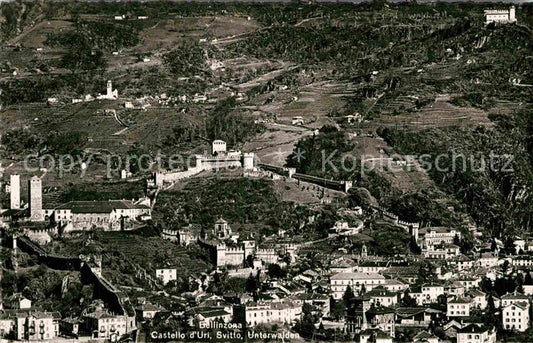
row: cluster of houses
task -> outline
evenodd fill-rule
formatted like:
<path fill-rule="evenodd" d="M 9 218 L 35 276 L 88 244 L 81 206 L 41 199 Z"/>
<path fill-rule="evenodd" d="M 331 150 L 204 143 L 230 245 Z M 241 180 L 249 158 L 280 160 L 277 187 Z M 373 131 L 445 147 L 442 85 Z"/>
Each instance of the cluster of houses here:
<path fill-rule="evenodd" d="M 117 315 L 106 310 L 102 302 L 98 301 L 78 318 L 63 318 L 59 312 L 46 311 L 32 306 L 32 302 L 21 294 L 17 293 L 7 298 L 0 305 L 0 337 L 18 341 L 45 341 L 52 342 L 60 337 L 76 338 L 82 335 L 96 339 L 102 339 L 115 340 L 136 329 L 136 319 L 125 315 Z"/>
<path fill-rule="evenodd" d="M 463 254 L 458 245 L 462 235 L 460 230 L 446 227 L 425 227 L 410 232 L 422 248 L 422 254 L 392 257 L 370 255 L 364 243 L 359 254 L 333 254 L 326 258 L 328 267 L 311 269 L 282 278 L 268 277 L 268 265 L 277 264 L 282 268 L 289 266 L 297 266 L 302 257 L 298 255 L 299 245 L 291 251 L 290 265 L 285 262 L 282 254 L 275 250 L 270 258 L 261 258 L 253 240 L 242 241 L 242 247 L 233 248 L 228 255 L 215 255 L 217 270 L 206 276 L 206 282 L 211 282 L 214 274 L 225 269 L 231 277 L 246 278 L 257 275 L 262 290 L 257 294 L 246 293 L 216 296 L 199 287 L 195 294 L 201 303 L 203 298 L 216 302 L 217 306 L 195 307 L 192 316 L 204 325 L 217 321 L 239 323 L 246 327 L 277 325 L 289 329 L 304 318 L 304 304 L 309 304 L 319 320 L 314 323 L 316 330 L 323 328 L 336 330 L 357 337 L 360 342 L 395 342 L 399 331 L 409 328 L 418 330 L 414 342 L 442 342 L 453 340 L 463 343 L 496 343 L 498 329 L 519 334 L 531 329 L 531 303 L 533 295 L 533 284 L 524 283 L 513 290 L 499 296 L 483 289 L 483 283 L 490 282 L 493 286 L 500 277 L 521 277 L 531 281 L 531 270 L 533 266 L 533 241 L 519 238 L 514 239 L 515 255 L 502 255 L 481 245 L 475 254 Z M 209 235 L 218 244 L 225 242 L 239 242 L 239 235 L 234 233 L 226 221 L 220 218 Z M 331 228 L 330 233 L 358 234 L 361 228 L 340 220 Z M 178 279 L 176 268 L 156 269 L 155 275 L 165 283 Z M 192 244 L 200 238 L 179 230 L 173 233 L 178 244 Z M 333 304 L 345 301 L 349 293 L 349 307 L 340 315 L 331 313 Z M 425 262 L 434 268 L 429 279 L 421 279 L 421 267 Z M 489 326 L 484 319 L 490 310 L 497 320 Z M 253 267 L 246 268 L 247 256 L 253 256 Z M 435 331 L 436 325 L 440 327 L 438 336 Z"/>

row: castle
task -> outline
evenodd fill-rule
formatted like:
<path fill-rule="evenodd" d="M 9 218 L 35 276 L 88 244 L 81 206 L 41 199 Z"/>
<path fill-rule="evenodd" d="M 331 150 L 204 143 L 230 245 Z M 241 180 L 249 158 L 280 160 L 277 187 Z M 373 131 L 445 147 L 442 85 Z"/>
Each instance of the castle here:
<path fill-rule="evenodd" d="M 255 153 L 243 153 L 239 151 L 228 151 L 227 148 L 226 142 L 219 140 L 214 140 L 211 145 L 211 154 L 196 155 L 195 160 L 196 164 L 195 167 L 189 167 L 186 171 L 172 172 L 158 172 L 154 173 L 154 180 L 155 186 L 160 187 L 165 183 L 175 182 L 195 175 L 203 171 L 210 170 L 215 170 L 229 168 L 242 168 L 245 170 L 254 170 Z"/>
<path fill-rule="evenodd" d="M 493 22 L 496 23 L 513 23 L 517 21 L 515 15 L 515 6 L 513 5 L 507 10 L 498 10 L 494 9 L 486 10 L 484 11 L 485 19 L 485 24 L 488 24 Z"/>
<path fill-rule="evenodd" d="M 240 243 L 236 243 L 239 236 L 233 233 L 227 222 L 223 219 L 219 219 L 215 223 L 210 240 L 202 238 L 198 239 L 199 244 L 210 251 L 211 257 L 217 267 L 224 266 L 239 266 L 244 265 L 250 256 L 255 260 L 266 264 L 277 263 L 279 259 L 279 254 L 277 250 L 273 248 L 259 248 L 254 240 L 244 240 Z M 229 244 L 225 241 L 231 241 L 236 244 Z"/>

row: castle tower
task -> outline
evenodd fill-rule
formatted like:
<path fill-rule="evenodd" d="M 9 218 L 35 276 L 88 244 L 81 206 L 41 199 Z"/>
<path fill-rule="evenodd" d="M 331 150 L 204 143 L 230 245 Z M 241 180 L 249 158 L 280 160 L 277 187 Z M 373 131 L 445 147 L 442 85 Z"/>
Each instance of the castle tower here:
<path fill-rule="evenodd" d="M 226 152 L 227 146 L 225 141 L 219 140 L 215 140 L 212 142 L 211 151 L 212 155 L 223 154 L 227 153 Z"/>
<path fill-rule="evenodd" d="M 256 245 L 255 246 L 255 241 L 251 240 L 245 240 L 247 241 L 243 241 L 244 247 L 244 259 L 245 259 L 249 256 L 254 254 Z"/>
<path fill-rule="evenodd" d="M 226 264 L 226 245 L 224 244 L 217 244 L 215 250 L 215 256 L 216 266 L 222 266 Z"/>
<path fill-rule="evenodd" d="M 253 153 L 244 153 L 243 156 L 243 168 L 246 170 L 252 170 L 254 167 L 254 162 L 255 154 Z"/>
<path fill-rule="evenodd" d="M 29 194 L 28 199 L 30 215 L 30 221 L 43 221 L 42 204 L 42 182 L 40 178 L 34 175 L 29 181 Z"/>
<path fill-rule="evenodd" d="M 223 239 L 228 238 L 231 236 L 231 230 L 228 225 L 227 221 L 225 221 L 225 220 L 221 218 L 215 222 L 214 235 L 219 238 Z"/>
<path fill-rule="evenodd" d="M 514 22 L 516 21 L 515 12 L 515 7 L 513 4 L 511 7 L 510 5 L 509 12 L 509 20 L 510 22 Z"/>
<path fill-rule="evenodd" d="M 13 209 L 20 209 L 20 175 L 16 174 L 12 174 L 11 176 L 10 174 L 10 208 Z"/>

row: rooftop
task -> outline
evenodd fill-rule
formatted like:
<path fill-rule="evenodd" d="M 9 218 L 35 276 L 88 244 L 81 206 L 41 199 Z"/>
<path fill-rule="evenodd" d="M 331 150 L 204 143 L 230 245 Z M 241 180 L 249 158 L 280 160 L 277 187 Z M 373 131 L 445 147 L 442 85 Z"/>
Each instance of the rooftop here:
<path fill-rule="evenodd" d="M 379 274 L 375 273 L 366 273 L 356 272 L 352 272 L 350 273 L 339 273 L 332 276 L 331 275 L 331 280 L 366 280 L 370 279 L 377 280 L 381 280 L 385 279 L 385 277 Z"/>
<path fill-rule="evenodd" d="M 134 205 L 131 201 L 125 200 L 109 200 L 107 201 L 72 201 L 64 204 L 55 208 L 58 210 L 65 210 L 70 209 L 74 213 L 110 213 L 115 210 L 120 209 L 132 209 L 149 208 L 144 205 Z"/>

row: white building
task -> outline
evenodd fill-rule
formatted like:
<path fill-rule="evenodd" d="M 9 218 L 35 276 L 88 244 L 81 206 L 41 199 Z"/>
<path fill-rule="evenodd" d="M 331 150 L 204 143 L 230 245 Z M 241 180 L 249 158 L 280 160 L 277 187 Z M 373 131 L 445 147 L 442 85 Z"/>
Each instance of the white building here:
<path fill-rule="evenodd" d="M 171 281 L 177 280 L 177 269 L 173 268 L 159 268 L 161 269 L 156 269 L 156 277 L 162 280 L 163 284 L 167 284 Z"/>
<path fill-rule="evenodd" d="M 529 298 L 526 296 L 520 293 L 516 292 L 512 293 L 509 293 L 501 297 L 501 307 L 505 307 L 511 304 L 526 302 L 527 303 L 529 302 Z"/>
<path fill-rule="evenodd" d="M 227 146 L 225 141 L 219 140 L 214 140 L 212 143 L 212 155 L 215 155 L 219 153 L 226 153 L 227 150 Z"/>
<path fill-rule="evenodd" d="M 386 289 L 382 285 L 375 287 L 364 295 L 370 297 L 370 301 L 377 306 L 383 306 L 392 307 L 398 304 L 398 297 L 397 293 L 391 292 Z"/>
<path fill-rule="evenodd" d="M 532 268 L 533 266 L 533 256 L 529 255 L 519 255 L 521 256 L 516 256 L 511 259 L 511 265 L 514 267 L 521 267 Z"/>
<path fill-rule="evenodd" d="M 129 317 L 125 315 L 116 315 L 100 309 L 96 311 L 85 315 L 82 318 L 84 325 L 84 327 L 91 331 L 91 338 L 110 339 L 117 338 L 125 334 L 130 332 L 136 328 L 135 317 Z"/>
<path fill-rule="evenodd" d="M 374 273 L 366 273 L 354 272 L 352 273 L 341 273 L 333 275 L 330 279 L 331 291 L 332 295 L 334 299 L 341 299 L 349 285 L 355 294 L 360 293 L 364 285 L 365 290 L 368 291 L 372 290 L 375 287 L 381 285 L 385 285 L 385 277 L 381 275 Z"/>
<path fill-rule="evenodd" d="M 422 300 L 423 304 L 435 303 L 438 301 L 438 297 L 442 295 L 444 295 L 444 286 L 442 285 L 430 284 L 424 284 L 421 288 L 422 296 Z"/>
<path fill-rule="evenodd" d="M 259 303 L 249 302 L 244 307 L 244 317 L 247 326 L 251 327 L 262 324 L 272 324 L 276 323 L 287 324 L 292 324 L 302 316 L 302 305 L 297 302 L 289 301 L 277 301 L 279 302 Z"/>
<path fill-rule="evenodd" d="M 112 83 L 111 79 L 107 81 L 106 94 L 100 95 L 97 96 L 97 99 L 101 99 L 114 100 L 118 99 L 118 90 L 116 89 L 113 90 Z"/>
<path fill-rule="evenodd" d="M 470 316 L 470 310 L 472 302 L 471 300 L 466 298 L 458 297 L 458 298 L 448 301 L 447 306 L 447 316 L 450 317 L 466 317 Z"/>
<path fill-rule="evenodd" d="M 530 318 L 529 313 L 530 306 L 529 302 L 515 302 L 503 307 L 502 314 L 502 322 L 504 329 L 522 332 L 526 331 L 529 327 Z"/>
<path fill-rule="evenodd" d="M 478 262 L 479 266 L 486 268 L 490 268 L 493 267 L 498 266 L 499 262 L 498 258 L 496 255 L 489 253 L 483 253 L 479 259 L 478 258 Z"/>
<path fill-rule="evenodd" d="M 408 284 L 406 284 L 398 280 L 394 279 L 386 279 L 384 284 L 383 286 L 388 290 L 394 292 L 402 292 L 406 290 L 409 287 Z"/>
<path fill-rule="evenodd" d="M 496 343 L 496 334 L 495 330 L 492 330 L 475 324 L 471 324 L 457 331 L 457 343 Z"/>
<path fill-rule="evenodd" d="M 45 340 L 49 341 L 59 337 L 59 321 L 61 317 L 59 313 L 53 312 L 29 311 L 31 312 L 21 312 L 16 314 L 15 317 L 14 330 L 16 339 L 21 340 L 35 341 L 38 340 Z"/>
<path fill-rule="evenodd" d="M 419 230 L 419 238 L 423 239 L 423 243 L 424 247 L 442 244 L 449 244 L 453 243 L 455 237 L 461 238 L 461 233 L 453 228 L 443 227 L 427 227 Z"/>
<path fill-rule="evenodd" d="M 472 299 L 472 306 L 476 308 L 482 309 L 486 308 L 488 304 L 486 294 L 483 292 L 477 289 L 472 289 L 468 291 L 466 295 Z"/>
<path fill-rule="evenodd" d="M 513 23 L 517 21 L 515 15 L 515 6 L 513 5 L 507 10 L 502 10 L 492 9 L 484 11 L 485 19 L 485 24 L 493 23 Z"/>

